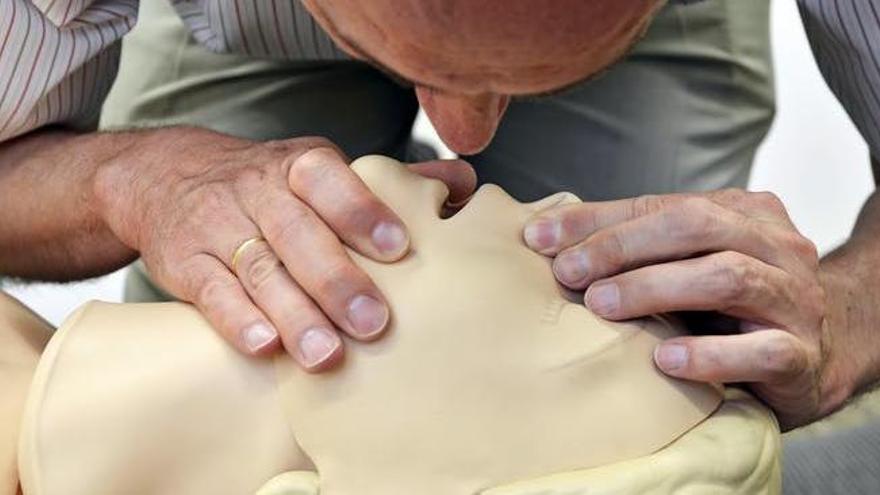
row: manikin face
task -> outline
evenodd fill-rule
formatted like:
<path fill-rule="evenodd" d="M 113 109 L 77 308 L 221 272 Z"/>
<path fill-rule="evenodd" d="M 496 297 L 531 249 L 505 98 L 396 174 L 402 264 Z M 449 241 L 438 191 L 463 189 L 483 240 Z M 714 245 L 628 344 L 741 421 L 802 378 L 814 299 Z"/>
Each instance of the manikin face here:
<path fill-rule="evenodd" d="M 607 322 L 591 314 L 582 304 L 572 302 L 554 280 L 549 260 L 527 248 L 520 233 L 528 216 L 562 201 L 577 201 L 572 195 L 558 194 L 532 204 L 519 203 L 496 186 L 483 185 L 463 209 L 447 219 L 439 214 L 449 191 L 438 181 L 422 178 L 389 158 L 373 156 L 357 159 L 351 167 L 377 196 L 400 216 L 411 234 L 411 252 L 393 265 L 375 262 L 351 252 L 353 258 L 377 284 L 390 303 L 392 319 L 383 339 L 367 344 L 348 342 L 345 360 L 341 367 L 319 375 L 303 372 L 286 354 L 277 358 L 282 397 L 298 443 L 315 465 L 322 479 L 321 495 L 411 493 L 423 495 L 471 494 L 512 481 L 636 458 L 656 451 L 706 417 L 716 407 L 721 396 L 709 385 L 670 380 L 653 367 L 652 352 L 661 340 L 680 334 L 680 329 L 660 318 L 621 323 Z"/>
<path fill-rule="evenodd" d="M 305 4 L 339 46 L 357 58 L 368 60 L 413 83 L 421 104 L 443 140 L 452 150 L 462 154 L 474 154 L 488 145 L 512 96 L 541 94 L 562 89 L 598 73 L 620 58 L 639 38 L 663 0 L 557 0 L 546 2 L 513 0 L 304 0 Z"/>

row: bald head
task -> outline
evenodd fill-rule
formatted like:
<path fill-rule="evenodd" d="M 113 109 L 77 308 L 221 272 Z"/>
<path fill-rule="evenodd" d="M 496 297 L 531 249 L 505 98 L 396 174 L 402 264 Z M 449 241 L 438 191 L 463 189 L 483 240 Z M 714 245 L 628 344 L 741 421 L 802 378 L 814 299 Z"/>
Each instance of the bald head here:
<path fill-rule="evenodd" d="M 506 107 L 509 96 L 548 92 L 575 83 L 600 71 L 622 56 L 644 30 L 653 14 L 664 0 L 552 0 L 544 2 L 515 0 L 304 0 L 309 9 L 339 45 L 357 57 L 371 60 L 415 83 L 421 104 L 444 140 L 454 150 L 465 154 L 479 151 L 488 144 Z"/>

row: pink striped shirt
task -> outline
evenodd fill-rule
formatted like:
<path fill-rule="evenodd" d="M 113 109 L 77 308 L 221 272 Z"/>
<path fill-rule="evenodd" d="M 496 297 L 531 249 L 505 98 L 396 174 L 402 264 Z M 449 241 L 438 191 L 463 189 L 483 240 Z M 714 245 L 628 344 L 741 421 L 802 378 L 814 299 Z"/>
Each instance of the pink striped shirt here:
<path fill-rule="evenodd" d="M 81 129 L 95 129 L 101 105 L 109 90 L 118 68 L 120 39 L 135 26 L 139 0 L 0 0 L 0 143 L 48 124 L 62 124 Z M 197 41 L 211 50 L 221 52 L 235 51 L 268 58 L 331 60 L 348 58 L 333 43 L 297 0 L 170 0 Z"/>
<path fill-rule="evenodd" d="M 101 105 L 116 74 L 121 39 L 136 24 L 138 0 L 0 0 L 0 143 L 48 124 L 62 124 L 82 129 L 94 129 Z M 798 0 L 814 52 L 828 81 L 867 140 L 875 156 L 880 157 L 880 0 Z M 297 0 L 150 0 L 171 2 L 197 42 L 212 50 L 241 52 L 258 57 L 329 60 L 346 58 Z M 695 0 L 675 0 L 684 8 Z"/>

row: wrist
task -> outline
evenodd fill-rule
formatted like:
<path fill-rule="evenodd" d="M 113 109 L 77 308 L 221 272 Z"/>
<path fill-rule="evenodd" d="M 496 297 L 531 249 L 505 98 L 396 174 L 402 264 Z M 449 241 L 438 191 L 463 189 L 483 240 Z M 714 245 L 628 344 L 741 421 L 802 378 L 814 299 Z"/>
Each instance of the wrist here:
<path fill-rule="evenodd" d="M 99 133 L 80 134 L 68 130 L 51 128 L 38 130 L 0 146 L 0 168 L 6 168 L 0 183 L 0 206 L 2 213 L 0 236 L 0 270 L 10 275 L 27 279 L 65 281 L 98 276 L 120 268 L 133 259 L 135 254 L 114 235 L 96 209 L 92 185 L 99 158 L 110 151 L 107 140 Z"/>
<path fill-rule="evenodd" d="M 867 388 L 879 378 L 880 347 L 874 330 L 880 323 L 880 314 L 869 295 L 874 293 L 860 278 L 860 274 L 871 273 L 856 254 L 847 252 L 847 245 L 823 259 L 819 272 L 819 278 L 826 295 L 826 315 L 821 332 L 823 361 L 820 378 L 820 408 L 822 416 L 839 408 L 851 397 Z"/>

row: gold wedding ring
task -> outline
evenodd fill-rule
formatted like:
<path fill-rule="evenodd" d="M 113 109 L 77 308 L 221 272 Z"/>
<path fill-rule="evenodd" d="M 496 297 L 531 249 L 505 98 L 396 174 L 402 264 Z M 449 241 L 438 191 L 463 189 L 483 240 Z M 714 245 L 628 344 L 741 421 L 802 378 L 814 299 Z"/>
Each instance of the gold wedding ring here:
<path fill-rule="evenodd" d="M 232 258 L 231 265 L 234 273 L 238 274 L 237 264 L 240 259 L 247 250 L 249 248 L 258 242 L 264 241 L 265 239 L 259 236 L 249 238 L 242 242 L 234 252 Z"/>

